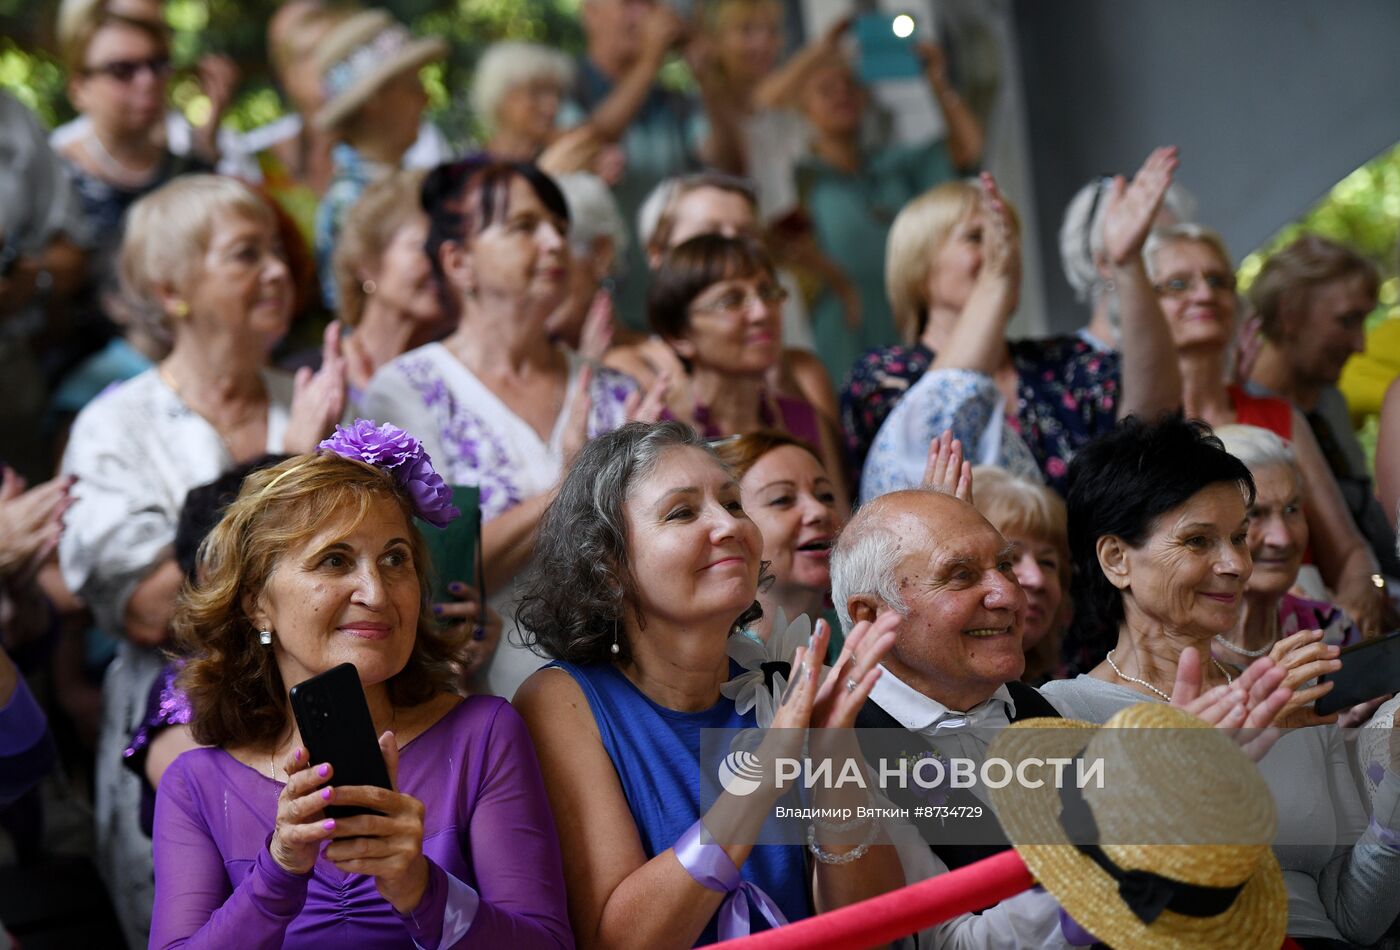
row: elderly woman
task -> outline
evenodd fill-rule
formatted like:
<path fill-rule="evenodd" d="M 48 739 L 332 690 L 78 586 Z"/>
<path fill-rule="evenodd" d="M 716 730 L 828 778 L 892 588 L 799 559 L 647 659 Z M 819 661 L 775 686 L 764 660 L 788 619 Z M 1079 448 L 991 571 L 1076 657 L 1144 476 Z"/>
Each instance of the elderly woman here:
<path fill-rule="evenodd" d="M 951 425 L 974 461 L 1008 466 L 1027 474 L 1029 458 L 1052 487 L 1063 491 L 1068 462 L 1078 448 L 1131 412 L 1153 413 L 1179 405 L 1180 390 L 1166 328 L 1139 254 L 1176 165 L 1174 148 L 1154 150 L 1129 186 L 1120 177 L 1111 187 L 1104 233 L 1127 326 L 1122 354 L 1100 352 L 1075 336 L 1007 342 L 1004 333 L 1020 292 L 1019 239 L 1015 214 L 987 175 L 980 188 L 969 182 L 948 183 L 921 196 L 902 210 L 890 232 L 886 269 L 889 292 L 906 344 L 867 353 L 852 372 L 841 400 L 850 453 L 863 464 L 861 499 L 916 484 L 931 437 Z"/>
<path fill-rule="evenodd" d="M 814 621 L 821 617 L 830 600 L 830 555 L 835 537 L 844 522 L 844 509 L 837 498 L 836 487 L 815 447 L 775 430 L 762 430 L 718 443 L 715 452 L 738 478 L 744 510 L 759 528 L 763 541 L 763 556 L 773 581 L 758 594 L 764 614 L 751 632 L 767 641 L 778 610 L 791 622 L 802 614 Z"/>
<path fill-rule="evenodd" d="M 424 171 L 395 171 L 370 186 L 347 214 L 333 260 L 339 294 L 339 319 L 351 332 L 342 340 L 353 401 L 357 401 L 378 369 L 397 356 L 446 334 L 449 328 L 425 246 L 429 223 L 419 201 Z"/>
<path fill-rule="evenodd" d="M 570 223 L 569 240 L 570 252 L 568 295 L 548 320 L 547 329 L 551 339 L 569 346 L 595 362 L 602 359 L 613 339 L 613 311 L 611 294 L 628 244 L 627 230 L 616 201 L 604 181 L 591 173 L 577 172 L 555 177 L 568 207 Z"/>
<path fill-rule="evenodd" d="M 984 136 L 979 122 L 948 81 L 943 57 L 935 47 L 923 46 L 925 73 L 947 129 L 947 138 L 867 152 L 860 141 L 867 96 L 843 55 L 828 57 L 808 75 L 799 97 L 799 108 L 812 131 L 811 156 L 796 166 L 797 193 L 814 226 L 817 244 L 828 258 L 839 263 L 859 293 L 860 325 L 854 329 L 848 324 L 842 303 L 833 293 L 824 293 L 812 306 L 812 324 L 817 351 L 833 379 L 844 379 L 859 356 L 872 347 L 888 346 L 898 338 L 884 284 L 886 242 L 895 212 L 920 193 L 980 163 Z"/>
<path fill-rule="evenodd" d="M 1223 241 L 1216 233 L 1198 225 L 1184 224 L 1152 232 L 1143 256 L 1174 342 L 1182 381 L 1183 410 L 1189 418 L 1200 418 L 1216 428 L 1235 423 L 1263 427 L 1292 442 L 1291 455 L 1299 467 L 1304 496 L 1302 509 L 1314 542 L 1316 559 L 1326 581 L 1337 591 L 1337 600 L 1371 633 L 1379 632 L 1385 593 L 1372 582 L 1380 568 L 1357 528 L 1304 416 L 1286 401 L 1273 397 L 1252 395 L 1239 386 L 1226 383 L 1231 343 L 1237 328 L 1235 279 Z"/>
<path fill-rule="evenodd" d="M 1021 681 L 1037 686 L 1055 677 L 1061 667 L 1060 651 L 1062 631 L 1067 626 L 1071 605 L 1068 595 L 1071 574 L 1065 505 L 1058 495 L 1044 485 L 991 466 L 979 466 L 973 469 L 973 504 L 1012 546 L 1011 556 L 1016 577 L 1028 600 L 1022 635 L 1022 647 L 1027 659 Z"/>
<path fill-rule="evenodd" d="M 425 180 L 421 199 L 429 218 L 428 255 L 436 277 L 461 310 L 459 325 L 448 338 L 408 352 L 379 369 L 364 397 L 366 412 L 414 431 L 450 483 L 479 487 L 485 579 L 491 606 L 508 619 L 514 579 L 529 558 L 537 522 L 552 498 L 565 468 L 587 439 L 623 423 L 634 384 L 617 373 L 590 368 L 577 354 L 550 341 L 545 327 L 568 291 L 568 208 L 555 183 L 532 165 L 467 161 L 437 167 Z M 486 674 L 492 692 L 507 697 L 540 664 L 508 631 Z"/>
<path fill-rule="evenodd" d="M 1346 647 L 1359 633 L 1345 613 L 1331 604 L 1306 599 L 1292 593 L 1310 541 L 1310 527 L 1306 514 L 1307 483 L 1292 446 L 1270 430 L 1254 426 L 1234 424 L 1219 427 L 1214 431 L 1228 452 L 1248 465 L 1256 487 L 1256 497 L 1249 509 L 1249 544 L 1253 568 L 1246 590 L 1241 618 L 1235 631 L 1217 636 L 1212 650 L 1224 662 L 1242 666 L 1249 658 L 1270 653 L 1277 643 L 1302 630 L 1324 630 L 1326 642 Z"/>
<path fill-rule="evenodd" d="M 1256 503 L 1254 481 L 1246 465 L 1229 454 L 1203 424 L 1169 416 L 1152 426 L 1133 418 L 1084 449 L 1072 464 L 1068 502 L 1071 550 L 1076 570 L 1074 596 L 1077 612 L 1110 648 L 1103 662 L 1087 674 L 1046 684 L 1043 693 L 1072 718 L 1102 723 L 1120 709 L 1141 702 L 1167 702 L 1185 650 L 1208 658 L 1215 636 L 1235 634 L 1251 573 L 1248 509 Z M 1290 936 L 1368 945 L 1376 941 L 1395 917 L 1400 895 L 1400 774 L 1393 762 L 1383 781 L 1369 827 L 1342 737 L 1335 728 L 1290 729 L 1259 765 L 1275 797 L 1279 824 L 1275 847 L 1289 892 Z M 1275 645 L 1274 656 L 1288 671 L 1284 686 L 1295 688 L 1322 673 L 1338 670 L 1337 647 L 1322 643 L 1318 631 L 1305 631 Z M 1291 722 L 1319 722 L 1308 706 L 1321 690 L 1300 689 L 1284 712 Z M 1207 686 L 1231 682 L 1237 674 L 1214 658 L 1201 661 Z"/>
<path fill-rule="evenodd" d="M 893 849 L 865 844 L 835 846 L 826 827 L 811 833 L 816 866 L 809 877 L 804 847 L 751 843 L 779 794 L 763 781 L 743 800 L 725 790 L 702 812 L 701 729 L 753 727 L 754 713 L 740 714 L 720 690 L 730 673 L 726 641 L 755 616 L 763 539 L 743 509 L 739 484 L 692 430 L 675 422 L 627 425 L 585 447 L 544 520 L 518 622 L 555 662 L 528 679 L 515 700 L 534 737 L 560 833 L 574 934 L 582 947 L 683 948 L 737 935 L 732 920 L 751 917 L 751 898 L 770 927 L 904 883 Z M 875 665 L 893 643 L 893 622 L 853 629 L 850 641 L 861 659 L 848 669 L 845 657 L 820 685 L 817 676 L 828 639 L 824 624 L 790 659 L 797 674 L 772 723 L 774 738 L 795 727 L 849 727 L 878 675 Z"/>
<path fill-rule="evenodd" d="M 653 331 L 670 346 L 687 370 L 689 386 L 675 390 L 668 400 L 667 415 L 692 424 L 704 437 L 712 439 L 751 432 L 761 428 L 776 428 L 819 448 L 829 475 L 835 480 L 839 505 L 848 506 L 839 448 L 829 436 L 817 410 L 807 401 L 768 390 L 767 381 L 782 356 L 781 305 L 786 296 L 768 255 L 753 241 L 704 233 L 669 250 L 654 275 L 647 305 Z"/>
<path fill-rule="evenodd" d="M 1308 233 L 1268 258 L 1248 293 L 1263 341 L 1246 385 L 1252 394 L 1277 396 L 1290 402 L 1304 414 L 1340 487 L 1348 509 L 1386 575 L 1400 576 L 1392 517 L 1377 500 L 1363 449 L 1355 434 L 1345 399 L 1336 388 L 1348 359 L 1364 351 L 1366 318 L 1377 306 L 1380 276 L 1376 266 L 1353 248 Z M 1378 462 L 1378 470 L 1390 464 Z"/>
<path fill-rule="evenodd" d="M 254 473 L 202 547 L 203 581 L 182 593 L 174 624 L 191 657 L 180 677 L 193 705 L 192 731 L 208 747 L 186 753 L 171 766 L 160 786 L 155 825 L 156 912 L 150 946 L 317 947 L 332 939 L 356 946 L 570 947 L 555 830 L 524 724 L 505 701 L 488 697 L 462 698 L 451 691 L 453 644 L 421 610 L 430 593 L 425 546 L 413 518 L 444 526 L 456 513 L 416 440 L 399 430 L 362 421 L 321 444 L 321 451 Z M 357 671 L 393 787 L 338 784 L 332 768 L 305 747 L 290 709 L 287 691 L 310 678 L 347 662 Z M 373 810 L 328 819 L 327 806 Z"/>
<path fill-rule="evenodd" d="M 439 37 L 415 39 L 384 10 L 365 10 L 338 23 L 328 31 L 316 49 L 315 61 L 323 92 L 323 102 L 314 117 L 315 126 L 339 140 L 332 151 L 332 179 L 318 207 L 315 225 L 315 241 L 324 298 L 333 306 L 338 303 L 333 256 L 344 216 L 370 183 L 402 165 L 408 151 L 419 138 L 420 122 L 428 100 L 418 74 L 421 67 L 447 56 L 447 43 Z"/>
<path fill-rule="evenodd" d="M 105 678 L 103 727 L 98 746 L 97 809 L 101 861 L 132 944 L 142 943 L 149 912 L 149 843 L 137 828 L 139 784 L 122 769 L 120 752 L 143 715 L 147 692 L 163 661 L 159 650 L 168 640 L 175 595 L 184 579 L 170 548 L 185 493 L 230 468 L 268 452 L 312 450 L 343 410 L 343 367 L 331 329 L 321 371 L 313 378 L 307 369 L 295 380 L 267 368 L 268 355 L 288 329 L 293 291 L 270 208 L 236 180 L 192 175 L 171 183 L 138 202 L 130 212 L 120 265 L 125 289 L 174 341 L 170 355 L 154 368 L 99 396 L 77 416 L 61 468 L 78 479 L 59 552 L 65 583 L 91 608 L 100 627 L 123 639 Z"/>
<path fill-rule="evenodd" d="M 709 234 L 760 239 L 759 200 L 752 182 L 723 173 L 708 171 L 663 180 L 648 197 L 638 215 L 639 238 L 645 247 L 648 266 L 654 273 L 669 250 L 698 235 Z M 795 280 L 780 267 L 778 276 L 789 293 L 783 308 L 783 336 L 786 345 L 775 384 L 783 394 L 805 398 L 834 424 L 838 414 L 831 378 L 804 338 L 811 338 L 805 311 L 801 306 Z M 661 373 L 667 373 L 673 389 L 680 389 L 686 371 L 672 349 L 656 336 L 627 341 L 609 351 L 607 362 L 647 386 Z"/>
<path fill-rule="evenodd" d="M 552 48 L 534 43 L 506 41 L 494 43 L 486 49 L 477 65 L 470 89 L 470 104 L 487 137 L 485 151 L 497 160 L 533 162 L 558 135 L 556 120 L 563 97 L 574 82 L 574 64 L 566 55 Z"/>

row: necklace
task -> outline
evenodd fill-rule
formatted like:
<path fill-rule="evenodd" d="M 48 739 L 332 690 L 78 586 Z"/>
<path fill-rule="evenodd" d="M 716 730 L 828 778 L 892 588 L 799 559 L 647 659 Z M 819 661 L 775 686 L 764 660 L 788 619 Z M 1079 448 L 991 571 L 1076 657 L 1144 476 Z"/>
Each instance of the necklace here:
<path fill-rule="evenodd" d="M 1122 679 L 1145 687 L 1165 701 L 1170 702 L 1172 697 L 1145 680 L 1125 674 L 1114 661 L 1112 649 L 1106 654 L 1106 660 L 1117 675 Z M 1211 661 L 1217 669 L 1225 678 L 1228 686 L 1234 680 L 1221 664 L 1212 657 Z"/>
<path fill-rule="evenodd" d="M 1265 655 L 1271 651 L 1278 639 L 1278 619 L 1277 614 L 1272 614 L 1271 631 L 1271 636 L 1269 641 L 1264 647 L 1257 650 L 1252 650 L 1236 644 L 1225 638 L 1223 634 L 1216 635 L 1214 639 L 1224 647 L 1236 653 L 1252 658 L 1257 658 Z"/>
<path fill-rule="evenodd" d="M 158 377 L 168 387 L 187 409 L 205 420 L 222 444 L 230 459 L 236 463 L 243 458 L 236 452 L 230 439 L 208 416 L 194 408 L 182 391 L 178 383 L 164 362 L 157 366 Z M 257 417 L 258 413 L 266 413 L 266 407 L 254 404 L 249 407 L 229 425 L 229 433 L 237 433 Z"/>

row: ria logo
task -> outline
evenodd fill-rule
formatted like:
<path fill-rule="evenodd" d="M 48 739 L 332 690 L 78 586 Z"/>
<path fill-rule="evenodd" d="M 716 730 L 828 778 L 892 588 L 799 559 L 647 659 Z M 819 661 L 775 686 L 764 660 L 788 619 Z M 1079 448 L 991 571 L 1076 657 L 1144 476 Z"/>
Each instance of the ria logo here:
<path fill-rule="evenodd" d="M 732 752 L 722 760 L 718 769 L 719 783 L 724 790 L 736 796 L 747 796 L 759 788 L 763 775 L 760 761 L 757 756 L 747 750 L 737 750 Z"/>

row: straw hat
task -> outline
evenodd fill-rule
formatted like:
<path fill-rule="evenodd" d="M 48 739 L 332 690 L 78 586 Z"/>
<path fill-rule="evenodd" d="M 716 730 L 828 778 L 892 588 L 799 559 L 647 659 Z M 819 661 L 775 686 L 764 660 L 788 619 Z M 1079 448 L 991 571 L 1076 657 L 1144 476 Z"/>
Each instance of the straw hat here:
<path fill-rule="evenodd" d="M 313 119 L 318 129 L 329 130 L 340 124 L 384 85 L 400 74 L 445 57 L 448 51 L 447 42 L 437 37 L 416 39 L 386 11 L 375 9 L 356 14 L 338 25 L 322 40 L 316 53 L 316 67 L 321 80 L 325 101 Z"/>
<path fill-rule="evenodd" d="M 1050 779 L 1037 789 L 1017 781 L 989 790 L 1000 824 L 1034 875 L 1076 922 L 1100 940 L 1117 947 L 1191 948 L 1224 946 L 1276 950 L 1286 933 L 1287 897 L 1281 871 L 1270 847 L 1276 827 L 1273 797 L 1255 766 L 1226 734 L 1164 704 L 1144 703 L 1119 711 L 1103 726 L 1057 719 L 1022 720 L 1000 733 L 987 755 L 1016 764 L 1026 759 L 1081 758 L 1086 765 L 1103 759 L 1102 788 L 1091 781 L 1080 791 L 1075 768 L 1066 769 L 1063 791 Z M 1139 729 L 1165 730 L 1148 738 Z M 1053 772 L 1031 773 L 1053 779 Z"/>

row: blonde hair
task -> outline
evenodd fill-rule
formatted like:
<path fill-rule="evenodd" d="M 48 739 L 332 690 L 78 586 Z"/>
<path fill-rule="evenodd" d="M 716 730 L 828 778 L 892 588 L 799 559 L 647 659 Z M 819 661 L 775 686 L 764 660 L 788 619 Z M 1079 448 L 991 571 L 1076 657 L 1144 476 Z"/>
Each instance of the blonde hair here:
<path fill-rule="evenodd" d="M 165 48 L 169 48 L 169 26 L 158 16 L 159 4 L 152 4 L 154 16 L 142 11 L 114 9 L 122 5 L 112 0 L 63 0 L 58 11 L 56 25 L 56 37 L 62 63 L 70 75 L 82 75 L 86 70 L 86 54 L 89 46 L 101 27 L 110 24 L 125 25 L 145 32 Z"/>
<path fill-rule="evenodd" d="M 1061 603 L 1044 639 L 1027 653 L 1027 666 L 1022 678 L 1029 682 L 1048 674 L 1058 665 L 1061 632 L 1068 624 L 1071 608 L 1070 591 L 1072 570 L 1069 550 L 1067 509 L 1063 500 L 1050 488 L 994 466 L 982 465 L 973 469 L 974 506 L 1003 535 L 1027 536 L 1052 545 L 1059 557 L 1058 576 L 1062 593 Z"/>
<path fill-rule="evenodd" d="M 426 172 L 422 170 L 397 170 L 372 183 L 346 214 L 332 259 L 333 272 L 339 296 L 339 318 L 351 327 L 359 324 L 367 297 L 359 268 L 378 261 L 398 230 L 417 216 L 425 215 L 421 207 L 420 192 Z"/>
<path fill-rule="evenodd" d="M 904 342 L 911 345 L 917 341 L 926 324 L 928 305 L 927 287 L 934 256 L 958 225 L 978 209 L 981 198 L 980 187 L 973 181 L 961 180 L 941 184 L 914 198 L 903 207 L 894 220 L 887 239 L 885 273 L 886 290 L 893 312 L 895 326 Z M 1019 232 L 1019 222 L 1014 207 L 1006 203 L 1014 225 Z"/>
<path fill-rule="evenodd" d="M 222 214 L 239 214 L 276 228 L 276 216 L 266 202 L 244 184 L 232 178 L 205 174 L 180 176 L 138 200 L 128 211 L 120 252 L 119 275 L 123 293 L 149 331 L 159 340 L 169 341 L 171 329 L 160 299 L 160 287 L 170 284 L 182 289 L 189 285 L 210 242 L 215 218 Z"/>
<path fill-rule="evenodd" d="M 517 41 L 500 41 L 492 44 L 481 57 L 474 74 L 469 96 L 471 106 L 478 120 L 489 135 L 497 126 L 497 113 L 501 102 L 512 89 L 538 79 L 549 80 L 558 85 L 562 95 L 573 85 L 575 74 L 574 63 L 560 51 L 540 44 Z"/>
<path fill-rule="evenodd" d="M 413 520 L 414 511 L 411 502 L 389 473 L 363 462 L 326 452 L 313 456 L 299 456 L 247 476 L 237 498 L 198 549 L 198 585 L 186 584 L 179 594 L 172 624 L 178 646 L 189 658 L 178 680 L 193 705 L 192 733 L 201 744 L 220 746 L 260 744 L 272 741 L 286 728 L 286 688 L 270 649 L 260 647 L 250 610 L 283 557 L 332 524 L 352 532 L 376 505 L 391 504 L 402 515 L 420 590 L 420 607 L 428 604 L 431 581 L 425 544 Z M 413 651 L 405 667 L 386 682 L 391 700 L 397 707 L 414 706 L 449 688 L 454 674 L 452 662 L 461 643 L 431 622 L 427 609 L 420 609 Z"/>

